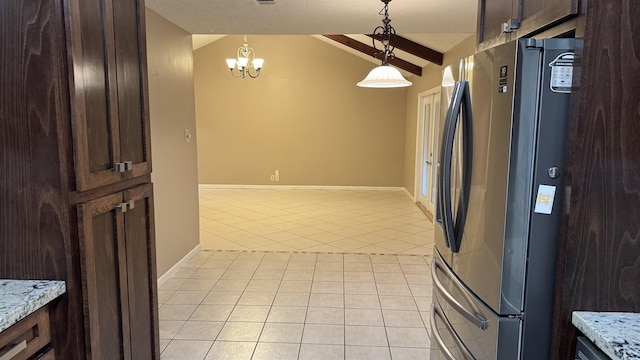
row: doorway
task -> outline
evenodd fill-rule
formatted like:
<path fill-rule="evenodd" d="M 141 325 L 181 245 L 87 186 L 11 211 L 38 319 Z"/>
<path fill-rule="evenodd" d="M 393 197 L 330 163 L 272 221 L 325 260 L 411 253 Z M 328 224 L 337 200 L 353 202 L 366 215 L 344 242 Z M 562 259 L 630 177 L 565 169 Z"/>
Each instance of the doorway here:
<path fill-rule="evenodd" d="M 437 189 L 436 180 L 437 170 L 438 142 L 437 133 L 440 110 L 440 88 L 438 87 L 419 94 L 419 102 L 417 125 L 415 187 L 415 200 L 418 206 L 425 211 L 426 215 L 433 221 L 433 215 L 435 211 L 436 193 Z"/>

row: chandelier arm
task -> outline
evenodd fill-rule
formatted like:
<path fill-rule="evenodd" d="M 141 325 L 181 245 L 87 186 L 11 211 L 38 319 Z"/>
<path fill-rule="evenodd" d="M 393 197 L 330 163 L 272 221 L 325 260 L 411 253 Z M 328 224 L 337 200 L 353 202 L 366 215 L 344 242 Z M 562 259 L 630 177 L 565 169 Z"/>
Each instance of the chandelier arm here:
<path fill-rule="evenodd" d="M 238 70 L 239 74 L 237 76 L 234 72 L 234 69 L 230 69 L 231 75 L 235 78 L 244 78 L 245 76 L 245 71 Z"/>
<path fill-rule="evenodd" d="M 250 69 L 247 69 L 247 74 L 248 74 L 250 78 L 257 78 L 260 74 L 260 69 L 256 70 L 256 74 L 254 76 L 251 72 Z"/>

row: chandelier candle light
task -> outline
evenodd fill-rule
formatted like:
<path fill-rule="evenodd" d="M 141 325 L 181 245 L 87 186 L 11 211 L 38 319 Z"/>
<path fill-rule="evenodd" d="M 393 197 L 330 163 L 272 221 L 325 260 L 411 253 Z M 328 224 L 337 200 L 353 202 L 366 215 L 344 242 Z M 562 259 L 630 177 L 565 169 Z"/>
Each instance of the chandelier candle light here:
<path fill-rule="evenodd" d="M 383 16 L 383 25 L 375 28 L 373 34 L 373 46 L 377 52 L 373 54 L 374 58 L 381 59 L 383 63 L 371 71 L 364 80 L 357 83 L 357 86 L 369 88 L 388 88 L 407 87 L 412 85 L 411 81 L 406 80 L 398 70 L 390 66 L 388 61 L 395 57 L 394 51 L 395 47 L 393 43 L 395 39 L 396 33 L 395 29 L 390 25 L 391 20 L 388 13 L 388 5 L 391 0 L 381 0 L 385 5 L 379 14 Z M 383 45 L 383 49 L 378 49 L 376 45 L 376 39 L 380 39 Z"/>
<path fill-rule="evenodd" d="M 248 36 L 244 35 L 244 41 L 242 46 L 237 51 L 237 59 L 226 59 L 227 64 L 233 76 L 237 78 L 245 78 L 247 75 L 251 78 L 257 78 L 260 74 L 261 69 L 264 63 L 264 59 L 260 58 L 255 58 L 255 54 L 254 49 L 248 46 L 247 37 Z M 253 74 L 251 69 L 256 70 Z M 233 71 L 237 68 L 237 73 Z"/>

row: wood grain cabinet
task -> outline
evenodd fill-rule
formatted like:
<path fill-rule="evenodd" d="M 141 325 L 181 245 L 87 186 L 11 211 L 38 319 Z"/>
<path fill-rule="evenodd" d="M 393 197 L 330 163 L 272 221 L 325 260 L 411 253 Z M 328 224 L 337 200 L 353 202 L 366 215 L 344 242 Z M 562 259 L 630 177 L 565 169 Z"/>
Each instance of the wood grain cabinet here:
<path fill-rule="evenodd" d="M 149 220 L 153 217 L 153 207 L 151 185 L 146 184 L 118 193 L 107 195 L 78 205 L 79 227 L 81 231 L 79 235 L 82 256 L 82 274 L 86 295 L 87 331 L 90 342 L 87 346 L 87 358 L 96 360 L 123 359 L 154 359 L 151 355 L 156 352 L 153 331 L 156 326 L 154 320 L 156 314 L 149 310 L 157 308 L 155 288 L 149 284 L 154 275 L 150 268 L 154 258 L 153 229 Z"/>
<path fill-rule="evenodd" d="M 0 334 L 0 359 L 22 360 L 31 359 L 55 359 L 55 351 L 50 347 L 51 338 L 49 314 L 48 307 L 44 306 L 38 310 L 18 322 L 5 331 Z"/>
<path fill-rule="evenodd" d="M 67 291 L 50 309 L 52 344 L 56 357 L 67 360 L 88 359 L 118 360 L 159 359 L 157 287 L 149 130 L 144 13 L 144 0 L 0 0 L 0 179 L 0 278 L 65 280 Z"/>
<path fill-rule="evenodd" d="M 145 102 L 146 84 L 145 50 L 143 6 L 141 2 L 129 0 L 85 0 L 70 2 L 68 24 L 71 48 L 70 65 L 72 71 L 71 106 L 77 191 L 83 191 L 110 184 L 129 178 L 140 176 L 150 172 L 150 139 L 147 102 Z"/>
<path fill-rule="evenodd" d="M 579 0 L 479 0 L 478 5 L 477 39 L 478 49 L 482 50 L 522 37 L 529 36 L 563 21 L 578 14 L 578 6 Z"/>

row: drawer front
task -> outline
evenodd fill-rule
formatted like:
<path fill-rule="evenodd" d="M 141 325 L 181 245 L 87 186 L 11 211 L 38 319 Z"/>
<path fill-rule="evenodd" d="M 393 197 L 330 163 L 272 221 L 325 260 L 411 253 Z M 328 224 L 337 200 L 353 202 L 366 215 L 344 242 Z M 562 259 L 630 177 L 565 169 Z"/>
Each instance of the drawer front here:
<path fill-rule="evenodd" d="M 55 360 L 56 358 L 54 349 L 50 349 L 44 353 L 39 355 L 36 358 L 35 356 L 35 360 Z"/>
<path fill-rule="evenodd" d="M 10 359 L 13 360 L 20 360 L 27 359 L 31 357 L 44 347 L 50 343 L 50 334 L 49 315 L 47 307 L 43 307 L 0 334 L 0 360 Z"/>

